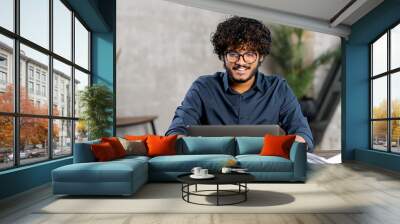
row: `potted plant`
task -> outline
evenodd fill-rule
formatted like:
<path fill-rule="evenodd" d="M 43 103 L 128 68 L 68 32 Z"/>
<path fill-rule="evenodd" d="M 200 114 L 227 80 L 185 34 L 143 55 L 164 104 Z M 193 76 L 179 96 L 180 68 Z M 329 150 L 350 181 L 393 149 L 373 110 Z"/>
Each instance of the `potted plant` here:
<path fill-rule="evenodd" d="M 316 110 L 313 99 L 306 96 L 314 79 L 314 75 L 319 66 L 323 65 L 333 60 L 340 60 L 340 48 L 327 51 L 308 63 L 305 62 L 305 55 L 306 41 L 304 37 L 305 31 L 302 29 L 284 26 L 271 26 L 271 29 L 274 36 L 274 39 L 270 54 L 274 62 L 278 66 L 289 85 L 300 102 L 304 114 L 313 114 Z"/>
<path fill-rule="evenodd" d="M 108 131 L 112 124 L 113 106 L 113 94 L 108 87 L 102 84 L 96 84 L 87 87 L 79 93 L 79 105 L 82 109 L 82 113 L 81 117 L 82 121 L 79 122 L 81 128 L 82 124 L 87 127 L 88 137 L 89 140 L 97 139 L 103 137 L 110 136 L 110 132 Z"/>

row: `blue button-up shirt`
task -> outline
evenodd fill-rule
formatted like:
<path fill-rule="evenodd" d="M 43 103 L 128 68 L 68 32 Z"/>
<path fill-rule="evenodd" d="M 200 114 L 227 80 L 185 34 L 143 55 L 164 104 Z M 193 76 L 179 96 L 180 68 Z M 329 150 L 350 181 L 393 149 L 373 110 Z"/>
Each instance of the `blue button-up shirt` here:
<path fill-rule="evenodd" d="M 288 85 L 285 79 L 278 76 L 271 75 L 267 76 L 257 71 L 255 84 L 247 91 L 241 94 L 235 91 L 229 86 L 228 75 L 226 72 L 217 72 L 212 75 L 208 75 L 200 76 L 192 85 L 188 91 L 182 103 L 177 108 L 171 124 L 165 135 L 178 134 L 187 135 L 186 125 L 206 125 L 261 124 L 278 124 L 289 134 L 295 134 L 304 138 L 308 145 L 309 149 L 313 149 L 313 137 L 307 120 L 303 115 L 297 99 Z"/>

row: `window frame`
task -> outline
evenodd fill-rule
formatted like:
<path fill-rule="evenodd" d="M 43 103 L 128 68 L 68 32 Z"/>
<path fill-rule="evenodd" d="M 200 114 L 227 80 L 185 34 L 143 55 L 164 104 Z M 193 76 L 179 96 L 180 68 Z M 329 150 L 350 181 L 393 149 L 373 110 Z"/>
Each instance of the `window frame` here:
<path fill-rule="evenodd" d="M 71 22 L 71 58 L 67 59 L 53 51 L 53 26 L 54 22 L 53 11 L 53 0 L 48 0 L 49 8 L 49 45 L 48 49 L 20 35 L 20 0 L 13 0 L 13 6 L 14 14 L 13 16 L 14 30 L 12 31 L 0 26 L 0 34 L 13 40 L 12 68 L 10 74 L 14 79 L 14 91 L 13 96 L 14 108 L 13 112 L 4 112 L 0 111 L 0 116 L 11 116 L 13 120 L 13 166 L 0 168 L 0 172 L 25 166 L 29 166 L 35 164 L 57 159 L 73 156 L 75 139 L 75 130 L 76 122 L 80 118 L 75 116 L 75 108 L 72 107 L 70 116 L 53 115 L 53 59 L 72 67 L 71 68 L 71 92 L 73 95 L 71 101 L 72 106 L 75 102 L 75 90 L 74 86 L 75 78 L 75 68 L 89 76 L 89 81 L 88 86 L 92 86 L 91 51 L 92 48 L 91 43 L 92 31 L 78 14 L 72 8 L 65 0 L 59 0 L 71 13 L 70 24 Z M 48 65 L 48 74 L 45 94 L 48 96 L 48 111 L 46 115 L 20 113 L 20 81 L 20 43 L 48 56 L 49 60 Z M 36 162 L 21 164 L 20 153 L 20 119 L 25 117 L 28 118 L 43 118 L 47 119 L 48 125 L 47 147 L 48 155 L 41 160 Z M 53 155 L 54 149 L 53 144 L 53 122 L 57 120 L 71 121 L 71 153 L 67 155 L 57 156 Z M 81 23 L 88 32 L 88 70 L 75 63 L 75 18 Z M 36 70 L 34 67 L 32 80 L 35 87 L 36 81 Z M 28 70 L 29 63 L 27 66 L 26 81 L 31 80 Z M 41 74 L 40 71 L 38 83 L 42 83 Z"/>
<path fill-rule="evenodd" d="M 392 151 L 392 137 L 391 135 L 392 129 L 391 125 L 392 121 L 400 121 L 400 117 L 392 117 L 391 104 L 392 104 L 391 93 L 392 89 L 391 82 L 392 76 L 399 72 L 400 72 L 400 67 L 391 69 L 391 30 L 397 26 L 400 26 L 400 21 L 397 21 L 388 28 L 374 39 L 368 44 L 369 50 L 369 133 L 369 150 L 384 152 L 394 154 L 400 154 L 400 152 L 396 152 Z M 374 80 L 382 77 L 386 77 L 387 94 L 387 103 L 386 107 L 387 112 L 385 118 L 373 118 L 373 82 Z M 386 71 L 382 73 L 374 75 L 373 72 L 373 44 L 378 40 L 386 34 L 387 36 L 387 53 L 386 51 L 387 59 Z M 387 130 L 386 131 L 387 138 L 386 139 L 386 150 L 381 150 L 374 148 L 373 123 L 375 121 L 386 121 Z"/>

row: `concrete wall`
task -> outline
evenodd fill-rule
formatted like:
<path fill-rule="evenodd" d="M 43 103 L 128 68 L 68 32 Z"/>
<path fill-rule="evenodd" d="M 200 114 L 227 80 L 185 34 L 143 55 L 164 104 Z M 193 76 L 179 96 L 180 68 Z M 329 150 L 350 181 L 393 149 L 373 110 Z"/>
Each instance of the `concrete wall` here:
<path fill-rule="evenodd" d="M 215 31 L 217 24 L 230 16 L 223 14 L 185 6 L 161 0 L 138 1 L 120 0 L 117 3 L 117 113 L 117 117 L 148 115 L 157 115 L 158 118 L 155 123 L 158 134 L 164 134 L 170 124 L 176 108 L 181 102 L 186 92 L 194 80 L 199 76 L 205 74 L 210 74 L 223 69 L 222 63 L 214 54 L 210 39 L 211 33 Z M 339 38 L 317 33 L 312 33 L 309 38 L 317 42 L 317 46 L 310 46 L 308 56 L 316 56 L 326 49 L 338 44 Z M 141 134 L 152 131 L 149 126 L 143 125 L 135 128 L 117 128 L 117 135 L 122 135 L 126 133 L 135 134 Z M 276 72 L 271 70 L 271 63 L 268 58 L 259 69 L 264 73 L 269 74 Z M 340 147 L 340 136 L 330 142 L 329 149 Z M 336 122 L 339 126 L 335 125 L 332 133 L 340 133 L 340 121 L 340 117 Z M 321 68 L 316 77 L 323 76 L 325 71 Z M 309 94 L 314 95 L 314 90 Z"/>
<path fill-rule="evenodd" d="M 194 80 L 201 75 L 210 74 L 223 69 L 222 63 L 213 52 L 212 46 L 210 42 L 210 36 L 215 30 L 217 24 L 225 19 L 228 15 L 213 12 L 179 5 L 161 0 L 138 1 L 120 0 L 117 4 L 117 51 L 119 55 L 117 65 L 117 116 L 159 115 L 155 123 L 158 134 L 164 134 L 172 120 L 176 108 L 181 102 L 186 92 Z M 118 129 L 117 136 L 126 133 L 145 133 L 149 128 L 145 126 L 128 129 Z"/>

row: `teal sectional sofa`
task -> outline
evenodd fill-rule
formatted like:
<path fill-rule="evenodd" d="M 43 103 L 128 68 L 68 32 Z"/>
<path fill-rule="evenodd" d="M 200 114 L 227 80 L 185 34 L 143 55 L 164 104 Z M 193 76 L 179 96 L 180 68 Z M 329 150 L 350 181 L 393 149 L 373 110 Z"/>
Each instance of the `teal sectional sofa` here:
<path fill-rule="evenodd" d="M 194 167 L 199 166 L 208 169 L 212 172 L 219 172 L 222 167 L 226 165 L 228 160 L 236 160 L 241 167 L 246 169 L 256 177 L 256 181 L 263 182 L 305 182 L 307 165 L 306 153 L 307 149 L 305 144 L 296 142 L 291 146 L 290 159 L 273 156 L 258 156 L 263 144 L 263 137 L 184 137 L 177 140 L 177 155 L 151 157 L 141 156 L 128 156 L 124 158 L 106 162 L 96 162 L 90 148 L 91 144 L 98 143 L 95 141 L 75 144 L 74 163 L 52 170 L 52 185 L 54 194 L 83 195 L 132 195 L 143 185 L 148 182 L 175 181 L 178 175 L 189 172 Z"/>

